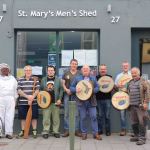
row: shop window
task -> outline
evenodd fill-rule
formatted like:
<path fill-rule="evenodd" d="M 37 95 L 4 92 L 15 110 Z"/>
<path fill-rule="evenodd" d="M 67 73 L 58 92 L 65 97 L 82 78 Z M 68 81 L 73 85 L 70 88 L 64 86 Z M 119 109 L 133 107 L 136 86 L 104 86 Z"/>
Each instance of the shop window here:
<path fill-rule="evenodd" d="M 141 53 L 141 60 L 142 74 L 145 79 L 146 79 L 150 78 L 150 39 L 142 39 L 141 41 L 140 39 Z"/>
<path fill-rule="evenodd" d="M 56 52 L 56 32 L 17 32 L 16 52 L 16 68 L 17 68 L 16 72 L 18 77 L 22 75 L 24 66 L 28 64 L 28 65 L 40 67 L 47 66 L 48 64 L 48 54 L 52 53 L 55 54 Z M 45 69 L 43 68 L 42 69 L 44 73 L 45 75 Z"/>
<path fill-rule="evenodd" d="M 72 58 L 76 58 L 79 62 L 79 66 L 81 66 L 85 63 L 90 63 L 89 65 L 93 67 L 97 67 L 98 57 L 98 32 L 96 31 L 55 31 L 51 32 L 45 31 L 18 31 L 16 35 L 17 35 L 16 40 L 16 69 L 17 67 L 16 73 L 17 77 L 19 77 L 23 75 L 23 69 L 26 64 L 30 65 L 34 67 L 42 67 L 42 73 L 40 73 L 41 76 L 45 75 L 46 71 L 45 67 L 49 65 L 53 65 L 57 67 L 57 75 L 58 73 L 60 77 L 62 72 L 61 68 L 68 68 L 69 64 L 69 63 L 67 65 L 62 62 L 64 62 L 63 51 L 67 51 L 65 58 L 65 62 L 69 62 Z M 72 54 L 71 56 L 69 52 L 73 53 Z M 38 73 L 38 70 L 34 72 Z M 39 72 L 41 71 L 39 68 Z M 82 53 L 81 55 L 79 54 Z"/>

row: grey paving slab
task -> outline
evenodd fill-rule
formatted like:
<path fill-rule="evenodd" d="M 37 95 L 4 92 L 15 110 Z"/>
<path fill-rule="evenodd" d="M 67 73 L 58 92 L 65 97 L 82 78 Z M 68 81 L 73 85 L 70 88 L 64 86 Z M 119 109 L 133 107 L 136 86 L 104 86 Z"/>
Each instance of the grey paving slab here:
<path fill-rule="evenodd" d="M 117 134 L 112 134 L 112 135 L 108 137 L 104 135 L 102 136 L 103 140 L 102 141 L 98 141 L 92 138 L 92 135 L 88 135 L 88 139 L 86 140 L 81 140 L 80 138 L 76 137 L 75 140 L 75 145 L 74 150 L 149 150 L 150 148 L 150 139 L 149 141 L 148 139 L 146 144 L 142 146 L 138 146 L 134 143 L 129 142 L 130 135 L 129 137 L 129 135 L 122 137 L 121 137 Z M 69 142 L 69 138 L 61 138 L 57 139 L 53 137 L 49 137 L 48 139 L 44 139 L 40 136 L 36 139 L 31 138 L 33 137 L 29 137 L 29 139 L 17 139 L 15 138 L 11 140 L 9 140 L 5 138 L 0 139 L 0 150 L 70 150 Z"/>

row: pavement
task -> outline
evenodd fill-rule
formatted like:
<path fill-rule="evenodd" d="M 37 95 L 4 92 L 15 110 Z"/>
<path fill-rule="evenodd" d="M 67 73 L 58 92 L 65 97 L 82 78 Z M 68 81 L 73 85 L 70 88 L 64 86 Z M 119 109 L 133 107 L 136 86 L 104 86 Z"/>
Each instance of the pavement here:
<path fill-rule="evenodd" d="M 108 136 L 102 135 L 103 140 L 101 141 L 94 140 L 91 134 L 88 134 L 88 139 L 86 140 L 82 140 L 81 138 L 77 137 L 75 137 L 75 143 L 74 150 L 150 150 L 150 139 L 147 139 L 147 141 L 145 145 L 139 146 L 134 143 L 129 141 L 130 137 L 130 135 L 129 134 L 125 136 L 122 137 L 120 136 L 116 133 L 115 133 L 110 136 Z M 68 136 L 67 138 L 60 137 L 62 138 L 56 138 L 52 136 L 51 136 L 47 139 L 43 139 L 41 135 L 37 135 L 39 136 L 35 139 L 34 140 L 31 136 L 27 139 L 16 139 L 15 137 L 12 139 L 1 138 L 0 141 L 0 150 L 70 150 L 69 140 Z"/>

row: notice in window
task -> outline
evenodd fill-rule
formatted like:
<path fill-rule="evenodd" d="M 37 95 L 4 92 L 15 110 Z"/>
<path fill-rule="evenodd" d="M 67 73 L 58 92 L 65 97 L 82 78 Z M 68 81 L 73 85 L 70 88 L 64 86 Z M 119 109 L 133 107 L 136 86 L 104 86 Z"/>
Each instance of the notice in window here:
<path fill-rule="evenodd" d="M 62 66 L 70 66 L 70 62 L 72 58 L 73 60 L 73 50 L 62 50 L 61 53 L 62 54 L 61 63 Z"/>
<path fill-rule="evenodd" d="M 86 64 L 90 66 L 97 66 L 97 58 L 98 60 L 97 55 L 97 50 L 95 49 L 89 49 L 91 50 L 85 49 L 87 50 L 83 49 L 85 50 L 74 50 L 74 58 L 78 60 L 79 67 L 80 66 L 84 66 L 82 65 Z"/>
<path fill-rule="evenodd" d="M 86 57 L 85 59 L 86 55 L 86 50 L 74 50 L 74 58 L 78 60 L 78 65 L 80 66 L 84 66 L 82 65 L 86 64 Z"/>
<path fill-rule="evenodd" d="M 42 75 L 42 67 L 38 66 L 32 66 L 32 74 L 35 75 Z"/>
<path fill-rule="evenodd" d="M 24 69 L 22 68 L 17 68 L 17 78 L 19 78 L 23 76 L 24 76 Z"/>
<path fill-rule="evenodd" d="M 86 50 L 86 55 L 85 53 L 86 57 L 85 55 L 86 60 L 86 64 L 88 64 L 90 66 L 97 66 L 97 50 L 96 49 L 92 49 L 90 50 Z"/>

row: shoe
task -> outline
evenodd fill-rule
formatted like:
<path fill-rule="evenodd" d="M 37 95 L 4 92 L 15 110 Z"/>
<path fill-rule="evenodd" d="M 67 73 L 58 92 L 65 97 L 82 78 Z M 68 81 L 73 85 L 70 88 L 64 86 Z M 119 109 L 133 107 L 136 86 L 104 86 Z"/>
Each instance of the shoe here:
<path fill-rule="evenodd" d="M 135 135 L 133 133 L 129 136 L 134 137 L 135 137 Z"/>
<path fill-rule="evenodd" d="M 69 132 L 67 131 L 66 130 L 62 136 L 63 137 L 68 137 L 69 136 Z"/>
<path fill-rule="evenodd" d="M 32 130 L 33 138 L 37 138 L 37 129 L 34 129 Z"/>
<path fill-rule="evenodd" d="M 93 138 L 97 140 L 102 140 L 102 138 L 98 133 L 96 134 L 95 134 Z"/>
<path fill-rule="evenodd" d="M 54 137 L 59 138 L 60 138 L 60 134 L 56 133 L 54 133 Z"/>
<path fill-rule="evenodd" d="M 8 135 L 7 133 L 6 138 L 11 139 L 13 139 L 13 136 L 12 135 Z"/>
<path fill-rule="evenodd" d="M 120 136 L 125 136 L 126 134 L 126 130 L 124 129 L 122 129 L 120 133 Z"/>
<path fill-rule="evenodd" d="M 137 142 L 138 141 L 138 137 L 134 136 L 136 137 L 131 137 L 130 140 L 130 142 Z"/>
<path fill-rule="evenodd" d="M 136 144 L 137 145 L 141 145 L 145 144 L 145 141 L 141 139 L 137 141 Z"/>
<path fill-rule="evenodd" d="M 98 134 L 102 135 L 103 133 L 103 131 L 99 131 Z"/>
<path fill-rule="evenodd" d="M 82 137 L 82 135 L 79 131 L 75 131 L 75 136 L 80 137 Z"/>
<path fill-rule="evenodd" d="M 48 134 L 44 134 L 41 136 L 45 139 L 48 139 L 49 135 Z"/>
<path fill-rule="evenodd" d="M 110 132 L 106 132 L 106 136 L 110 136 L 112 134 Z"/>
<path fill-rule="evenodd" d="M 24 130 L 21 130 L 17 136 L 16 137 L 16 138 L 20 138 L 24 136 Z"/>
<path fill-rule="evenodd" d="M 87 134 L 82 134 L 82 140 L 86 140 L 87 138 Z"/>

